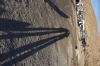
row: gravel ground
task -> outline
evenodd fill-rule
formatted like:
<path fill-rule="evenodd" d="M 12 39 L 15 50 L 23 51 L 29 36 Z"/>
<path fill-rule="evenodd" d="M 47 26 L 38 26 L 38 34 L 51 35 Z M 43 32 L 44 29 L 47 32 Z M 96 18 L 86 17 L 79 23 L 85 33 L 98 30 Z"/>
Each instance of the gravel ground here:
<path fill-rule="evenodd" d="M 74 48 L 77 42 L 76 41 L 76 30 L 75 32 L 76 27 L 75 23 L 75 19 L 74 10 L 75 12 L 74 4 L 73 0 L 0 0 L 0 66 L 70 66 L 71 57 L 72 59 L 73 57 L 75 61 L 76 59 Z M 67 33 L 70 31 L 70 34 Z M 75 62 L 77 62 L 76 60 Z"/>

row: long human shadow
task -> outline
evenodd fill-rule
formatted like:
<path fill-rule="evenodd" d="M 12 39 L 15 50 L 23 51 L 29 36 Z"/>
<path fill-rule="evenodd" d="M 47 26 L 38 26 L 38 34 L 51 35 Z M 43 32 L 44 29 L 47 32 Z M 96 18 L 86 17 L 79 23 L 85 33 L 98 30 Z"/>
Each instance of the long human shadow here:
<path fill-rule="evenodd" d="M 46 2 L 56 11 L 59 15 L 65 18 L 69 18 L 66 14 L 57 7 L 54 3 L 49 0 L 43 0 Z"/>
<path fill-rule="evenodd" d="M 31 36 L 39 36 L 47 34 L 56 33 L 60 33 L 65 32 L 68 30 L 64 28 L 41 28 L 43 27 L 35 28 L 26 28 L 32 24 L 30 24 L 25 22 L 13 20 L 0 18 L 0 31 L 4 31 L 8 33 L 9 34 L 4 35 L 6 34 L 0 35 L 0 40 L 3 39 L 8 39 L 21 38 Z M 10 31 L 20 31 L 20 33 L 13 33 Z M 29 32 L 28 34 L 28 31 L 33 31 L 31 33 Z"/>
<path fill-rule="evenodd" d="M 0 31 L 4 31 L 8 33 L 7 35 L 0 35 L 0 39 L 10 39 L 19 38 L 31 36 L 42 36 L 42 35 L 54 33 L 54 34 L 57 33 L 61 33 L 60 35 L 52 36 L 54 37 L 49 37 L 49 38 L 34 42 L 35 43 L 28 44 L 22 47 L 16 49 L 12 49 L 8 52 L 0 54 L 0 62 L 2 62 L 9 59 L 11 60 L 5 62 L 2 64 L 0 64 L 0 66 L 10 66 L 19 62 L 32 55 L 42 49 L 45 48 L 50 45 L 54 43 L 59 40 L 63 39 L 64 37 L 68 37 L 69 33 L 70 34 L 68 29 L 62 28 L 41 28 L 43 27 L 37 28 L 26 28 L 31 25 L 32 24 L 30 24 L 26 22 L 19 21 L 7 19 L 0 18 Z M 20 33 L 16 33 L 16 34 L 11 31 L 20 31 Z M 27 31 L 33 31 L 30 33 L 28 33 L 29 32 Z M 21 53 L 25 52 L 26 53 L 22 54 Z M 28 51 L 28 52 L 27 53 L 24 51 Z M 17 55 L 17 54 L 19 54 L 18 58 Z M 27 33 L 25 33 L 23 32 L 27 32 Z M 13 59 L 11 58 L 14 57 Z M 31 50 L 29 51 L 27 50 Z"/>
<path fill-rule="evenodd" d="M 5 32 L 9 31 L 7 32 L 12 31 L 41 31 L 39 30 L 43 31 L 41 30 L 46 31 L 65 31 L 67 29 L 61 28 L 46 28 L 42 27 L 36 28 L 26 28 L 31 25 L 32 25 L 32 24 L 25 22 L 14 20 L 7 19 L 1 18 L 0 19 L 0 31 L 7 31 Z"/>
<path fill-rule="evenodd" d="M 14 38 L 12 39 L 16 38 L 20 38 L 32 36 L 39 36 L 48 34 L 55 33 L 61 33 L 66 31 L 62 31 L 58 30 L 59 31 L 53 31 L 41 32 L 28 33 L 21 33 L 13 34 L 15 33 L 10 33 L 6 35 L 2 35 L 1 34 L 0 39 L 7 39 Z"/>
<path fill-rule="evenodd" d="M 13 20 L 8 19 L 0 18 L 0 31 L 4 31 L 8 33 L 7 35 L 0 35 L 0 39 L 6 39 L 15 38 L 19 38 L 31 36 L 38 36 L 52 33 L 61 33 L 66 31 L 66 29 L 64 28 L 40 28 L 42 27 L 38 28 L 26 28 L 32 24 L 30 24 L 25 22 Z M 22 33 L 13 33 L 10 31 L 19 31 Z M 26 31 L 35 31 L 30 33 L 29 33 Z M 24 34 L 23 32 L 24 30 Z M 26 32 L 28 33 L 25 33 Z"/>
<path fill-rule="evenodd" d="M 0 0 L 0 5 L 4 4 L 4 0 Z"/>
<path fill-rule="evenodd" d="M 56 42 L 57 41 L 69 36 L 69 32 L 67 31 L 62 34 L 55 36 L 45 39 L 35 42 L 34 43 L 28 44 L 22 47 L 15 49 L 12 50 L 6 53 L 1 54 L 0 57 L 0 62 L 4 62 L 2 61 L 9 59 L 12 59 L 2 64 L 0 65 L 3 66 L 10 66 L 19 62 L 32 55 L 42 49 L 45 48 L 50 45 Z M 25 52 L 24 54 L 17 56 L 17 54 L 22 54 L 20 53 Z M 26 51 L 28 52 L 26 54 L 25 50 Z M 13 59 L 10 58 L 14 57 L 14 59 Z M 29 50 L 31 51 L 28 51 Z"/>

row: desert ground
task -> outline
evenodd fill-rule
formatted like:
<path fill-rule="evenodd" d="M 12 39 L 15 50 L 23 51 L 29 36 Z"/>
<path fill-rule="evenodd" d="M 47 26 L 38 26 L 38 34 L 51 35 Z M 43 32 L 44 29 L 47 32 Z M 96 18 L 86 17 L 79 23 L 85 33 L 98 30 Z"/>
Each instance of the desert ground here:
<path fill-rule="evenodd" d="M 85 27 L 86 33 L 87 43 L 88 47 L 87 48 L 87 52 L 85 54 L 85 58 L 86 62 L 88 65 L 89 66 L 100 66 L 100 37 L 98 33 L 97 22 L 94 12 L 92 7 L 91 0 L 83 0 L 83 3 L 84 7 L 83 5 L 84 10 L 84 14 L 85 18 L 84 17 L 85 23 Z"/>
<path fill-rule="evenodd" d="M 0 0 L 0 66 L 70 66 L 71 64 L 71 59 L 73 58 L 75 64 L 78 65 L 77 62 L 77 57 L 75 51 L 75 46 L 77 45 L 77 41 L 76 36 L 77 38 L 76 30 L 75 3 L 75 1 L 71 0 L 31 0 Z"/>
<path fill-rule="evenodd" d="M 69 66 L 73 63 L 71 62 L 75 63 L 76 66 L 84 66 L 86 60 L 89 66 L 90 63 L 90 66 L 97 66 L 96 63 L 99 64 L 99 57 L 100 53 L 99 44 L 99 39 L 97 30 L 97 26 L 95 16 L 91 5 L 90 0 L 84 0 L 83 3 L 84 13 L 85 17 L 84 20 L 86 21 L 85 24 L 86 35 L 87 43 L 89 46 L 87 47 L 87 51 L 84 53 L 81 53 L 82 47 L 81 48 L 81 43 L 79 40 L 79 27 L 77 26 L 77 22 L 75 0 L 0 0 L 0 66 Z M 75 48 L 77 45 L 77 51 Z"/>

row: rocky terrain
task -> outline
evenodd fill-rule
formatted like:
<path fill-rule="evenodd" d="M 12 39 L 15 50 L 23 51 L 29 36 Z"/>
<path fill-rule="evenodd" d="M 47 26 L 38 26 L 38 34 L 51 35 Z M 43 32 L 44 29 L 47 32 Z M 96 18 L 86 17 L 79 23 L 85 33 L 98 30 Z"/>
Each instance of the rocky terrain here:
<path fill-rule="evenodd" d="M 71 59 L 74 58 L 74 62 L 75 62 L 77 66 L 77 58 L 75 55 L 75 47 L 77 43 L 76 38 L 76 28 L 75 9 L 75 2 L 72 0 L 0 0 L 0 66 L 70 66 L 71 62 Z"/>
<path fill-rule="evenodd" d="M 84 6 L 85 21 L 85 25 L 86 33 L 87 43 L 89 46 L 87 48 L 86 58 L 88 61 L 88 65 L 91 66 L 100 66 L 100 39 L 97 28 L 97 23 L 95 15 L 93 10 L 92 5 L 90 0 L 83 0 L 83 6 L 84 4 L 83 8 Z"/>

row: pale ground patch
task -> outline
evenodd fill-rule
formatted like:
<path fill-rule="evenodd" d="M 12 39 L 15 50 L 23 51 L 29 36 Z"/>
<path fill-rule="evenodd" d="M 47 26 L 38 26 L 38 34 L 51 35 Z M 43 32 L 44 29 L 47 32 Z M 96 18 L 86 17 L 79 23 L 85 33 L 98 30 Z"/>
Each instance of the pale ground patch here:
<path fill-rule="evenodd" d="M 71 60 L 73 57 L 73 49 L 71 39 L 71 37 L 69 37 L 68 42 L 68 52 L 67 50 L 68 54 L 68 61 L 71 61 Z M 70 62 L 67 64 L 70 64 L 68 66 L 72 65 L 71 64 Z"/>

